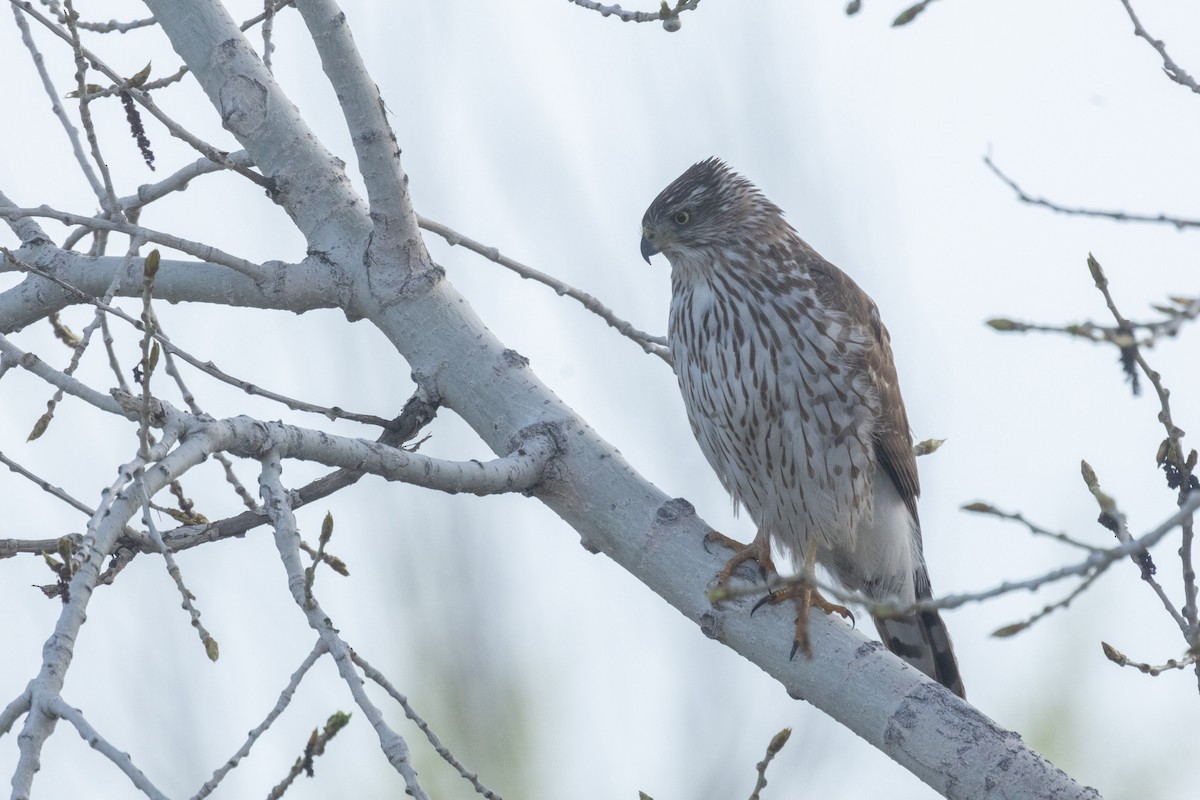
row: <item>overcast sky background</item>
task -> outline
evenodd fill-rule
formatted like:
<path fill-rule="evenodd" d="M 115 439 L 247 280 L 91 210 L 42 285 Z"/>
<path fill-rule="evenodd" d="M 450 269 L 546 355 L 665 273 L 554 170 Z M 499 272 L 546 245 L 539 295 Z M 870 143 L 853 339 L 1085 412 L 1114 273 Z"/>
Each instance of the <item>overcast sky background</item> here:
<path fill-rule="evenodd" d="M 812 245 L 874 296 L 890 331 L 915 437 L 948 439 L 941 452 L 921 460 L 923 533 L 935 592 L 957 594 L 1035 575 L 1079 558 L 1078 552 L 958 508 L 982 499 L 1103 547 L 1111 543 L 1078 471 L 1087 458 L 1139 534 L 1170 515 L 1174 499 L 1153 463 L 1162 432 L 1152 391 L 1132 398 L 1111 350 L 1050 336 L 1000 336 L 982 324 L 994 315 L 1047 323 L 1109 320 L 1084 263 L 1089 251 L 1104 265 L 1122 311 L 1139 320 L 1168 295 L 1196 293 L 1196 233 L 1067 217 L 1023 205 L 981 162 L 985 153 L 1030 191 L 1066 204 L 1200 217 L 1200 98 L 1168 80 L 1116 0 L 942 2 L 901 30 L 888 25 L 907 2 L 870 0 L 850 19 L 840 1 L 703 2 L 676 33 L 606 18 L 563 1 L 347 2 L 347 20 L 391 112 L 417 211 L 595 295 L 640 329 L 664 332 L 670 277 L 664 258 L 648 266 L 638 256 L 639 218 L 658 191 L 693 162 L 717 154 L 761 187 Z M 733 799 L 749 795 L 755 765 L 775 731 L 790 725 L 795 735 L 771 768 L 765 797 L 930 798 L 929 788 L 701 632 L 607 559 L 586 554 L 573 531 L 531 499 L 450 497 L 369 479 L 299 517 L 312 539 L 327 508 L 338 521 L 331 549 L 348 561 L 353 577 L 320 576 L 317 595 L 352 646 L 386 673 L 465 763 L 505 797 Z M 260 529 L 243 540 L 188 551 L 179 561 L 223 656 L 208 663 L 161 563 L 144 556 L 93 599 L 64 696 L 171 796 L 190 796 L 264 716 L 314 640 L 291 603 L 269 534 Z M 947 613 L 971 702 L 1105 798 L 1186 797 L 1200 779 L 1194 736 L 1197 690 L 1191 671 L 1150 678 L 1104 660 L 1099 641 L 1156 664 L 1183 655 L 1182 638 L 1132 564 L 1122 563 L 1073 603 L 1014 639 L 989 636 L 1064 595 L 1066 585 Z M 737 518 L 693 441 L 671 371 L 571 301 L 429 236 L 428 246 L 491 329 L 642 472 L 668 494 L 689 498 L 709 524 L 747 541 L 751 522 Z M 376 331 L 331 312 L 295 314 L 166 305 L 159 312 L 176 344 L 262 386 L 317 402 L 392 417 L 412 390 L 407 368 Z M 91 213 L 98 206 L 78 172 L 13 23 L 0 23 L 2 188 L 17 204 Z M 92 506 L 137 445 L 133 430 L 69 400 L 41 441 L 23 443 L 51 392 L 14 370 L 0 383 L 1 449 Z M 301 260 L 305 245 L 282 212 L 241 179 L 212 175 L 144 213 L 141 222 L 255 260 Z M 35 673 L 59 608 L 29 585 L 53 580 L 38 558 L 0 560 L 0 702 L 8 703 Z M 217 796 L 262 796 L 289 767 L 312 729 L 351 700 L 326 662 Z M 284 11 L 276 22 L 275 74 L 327 147 L 353 165 L 346 129 L 297 13 Z M 395 796 L 400 790 L 360 712 L 288 797 Z M 40 797 L 135 796 L 124 776 L 60 724 L 35 785 Z M 148 121 L 159 172 L 143 167 L 115 101 L 96 109 L 119 195 L 156 180 L 197 157 Z M 1 537 L 41 538 L 82 530 L 86 521 L 15 475 L 0 473 Z M 1200 7 L 1166 0 L 1138 0 L 1140 18 L 1187 70 L 1200 75 Z M 1194 334 L 1146 353 L 1171 389 L 1176 423 L 1200 431 Z M 113 68 L 128 76 L 152 59 L 155 77 L 171 73 L 179 61 L 153 30 L 88 40 Z M 212 415 L 252 414 L 373 437 L 359 428 L 296 415 L 193 374 L 190 386 Z M 164 110 L 219 147 L 238 147 L 188 79 L 156 96 Z M 390 704 L 387 715 L 408 739 L 427 790 L 440 799 L 473 797 Z M 491 457 L 467 426 L 443 411 L 422 453 L 459 459 Z M 210 519 L 239 510 L 210 463 L 184 482 Z M 72 88 L 73 62 L 59 40 L 34 31 L 62 95 Z M 39 323 L 13 339 L 60 367 L 70 356 Z M 1181 606 L 1177 538 L 1156 549 L 1160 580 Z M 87 20 L 145 16 L 136 3 L 77 3 Z M 104 391 L 113 383 L 100 350 L 85 358 L 83 375 Z M 12 773 L 16 732 L 0 740 L 0 772 Z M 284 479 L 296 487 L 320 470 L 289 464 Z M 262 3 L 229 3 L 236 19 L 251 17 Z M 63 317 L 78 332 L 91 315 L 75 308 Z M 255 490 L 253 464 L 240 475 Z"/>

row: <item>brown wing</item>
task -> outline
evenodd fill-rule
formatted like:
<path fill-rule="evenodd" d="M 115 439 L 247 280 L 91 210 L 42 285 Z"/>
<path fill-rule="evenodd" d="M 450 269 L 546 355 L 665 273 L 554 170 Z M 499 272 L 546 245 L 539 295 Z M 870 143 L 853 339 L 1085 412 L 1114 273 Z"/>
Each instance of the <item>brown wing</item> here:
<path fill-rule="evenodd" d="M 880 401 L 880 415 L 874 437 L 878 463 L 891 478 L 918 526 L 917 499 L 920 493 L 919 482 L 910 429 L 900 390 L 888 333 L 872 300 L 848 275 L 813 252 L 808 268 L 816 284 L 818 296 L 827 307 L 844 312 L 868 334 L 869 340 L 865 350 L 863 366 L 875 387 Z"/>

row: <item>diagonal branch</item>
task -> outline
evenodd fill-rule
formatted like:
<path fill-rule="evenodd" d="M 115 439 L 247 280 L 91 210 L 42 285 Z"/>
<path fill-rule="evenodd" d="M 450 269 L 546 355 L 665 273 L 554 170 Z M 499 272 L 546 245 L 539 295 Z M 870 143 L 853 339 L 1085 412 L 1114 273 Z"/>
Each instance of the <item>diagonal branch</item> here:
<path fill-rule="evenodd" d="M 1044 198 L 1030 195 L 994 163 L 989 155 L 985 155 L 983 160 L 985 164 L 995 175 L 1015 192 L 1020 202 L 1045 208 L 1067 215 L 1103 218 L 1121 222 L 1133 222 L 1167 224 L 1181 230 L 1189 228 L 1200 228 L 1200 220 L 1166 215 L 1162 213 L 1154 215 L 1066 206 L 1055 203 Z"/>
<path fill-rule="evenodd" d="M 544 478 L 559 450 L 558 433 L 548 425 L 535 426 L 516 434 L 510 454 L 487 462 L 459 462 L 430 457 L 374 442 L 340 436 L 277 422 L 265 422 L 245 415 L 214 421 L 206 421 L 178 411 L 165 402 L 154 400 L 149 416 L 152 426 L 188 430 L 188 442 L 200 437 L 208 454 L 222 450 L 238 456 L 259 459 L 264 453 L 272 452 L 283 458 L 292 458 L 376 474 L 390 481 L 397 481 L 454 494 L 461 493 L 484 495 L 532 490 Z M 113 395 L 125 413 L 135 419 L 141 410 L 141 397 L 114 390 Z"/>
<path fill-rule="evenodd" d="M 413 279 L 395 293 L 366 280 L 364 261 L 371 222 L 344 177 L 304 124 L 285 131 L 295 113 L 232 22 L 215 10 L 189 5 L 186 15 L 168 0 L 147 0 L 162 26 L 214 104 L 226 117 L 230 86 L 245 86 L 266 115 L 254 126 L 235 124 L 229 127 L 266 174 L 295 181 L 276 196 L 329 265 L 345 271 L 356 290 L 347 309 L 372 322 L 407 361 L 418 383 L 471 426 L 497 455 L 511 452 L 514 436 L 549 424 L 561 443 L 553 466 L 530 492 L 576 529 L 586 547 L 605 553 L 714 638 L 748 658 L 779 681 L 791 693 L 823 709 L 940 792 L 957 796 L 1026 797 L 1031 786 L 1043 794 L 1071 798 L 1095 797 L 1010 734 L 858 633 L 823 617 L 811 620 L 815 658 L 790 661 L 786 645 L 794 631 L 794 620 L 783 609 L 768 609 L 750 618 L 748 601 L 711 606 L 704 589 L 724 563 L 719 553 L 706 554 L 701 541 L 709 529 L 685 501 L 673 501 L 639 475 L 633 467 L 545 385 L 524 359 L 493 336 L 459 292 L 437 271 L 423 271 L 419 258 L 409 261 Z"/>
<path fill-rule="evenodd" d="M 549 275 L 501 254 L 497 248 L 488 246 L 463 235 L 443 224 L 424 217 L 417 217 L 420 227 L 441 236 L 450 246 L 461 246 L 507 268 L 523 278 L 533 280 L 549 287 L 558 294 L 570 297 L 601 318 L 619 333 L 639 344 L 646 353 L 655 355 L 671 365 L 672 361 L 665 338 L 651 335 L 638 329 L 619 317 L 596 298 Z"/>
<path fill-rule="evenodd" d="M 1200 85 L 1170 57 L 1162 40 L 1155 39 L 1141 24 L 1133 9 L 1129 0 L 1120 0 L 1134 26 L 1135 35 L 1144 39 L 1158 52 L 1163 62 L 1163 70 L 1171 80 L 1200 94 Z"/>
<path fill-rule="evenodd" d="M 158 789 L 133 762 L 129 754 L 118 749 L 97 732 L 87 720 L 79 709 L 70 706 L 58 696 L 47 701 L 48 712 L 55 717 L 65 720 L 72 725 L 87 744 L 105 756 L 123 772 L 134 786 L 152 800 L 167 800 L 167 796 Z"/>
<path fill-rule="evenodd" d="M 265 507 L 274 529 L 276 545 L 287 575 L 287 583 L 294 600 L 304 613 L 311 628 L 319 635 L 321 644 L 333 658 L 339 672 L 355 701 L 377 733 L 383 751 L 392 765 L 404 779 L 408 794 L 420 800 L 428 800 L 417 779 L 406 742 L 384 721 L 382 713 L 366 694 L 363 681 L 352 661 L 352 650 L 338 633 L 332 622 L 312 596 L 305 591 L 305 579 L 297 545 L 299 538 L 297 525 L 281 480 L 282 468 L 278 454 L 270 453 L 262 461 L 260 488 Z"/>
<path fill-rule="evenodd" d="M 224 764 L 215 771 L 210 779 L 203 784 L 191 800 L 202 800 L 213 792 L 228 773 L 232 771 L 249 753 L 255 743 L 283 712 L 290 703 L 301 681 L 318 659 L 328 652 L 323 641 L 319 640 L 290 678 L 274 706 L 259 725 L 250 731 L 245 742 Z"/>
<path fill-rule="evenodd" d="M 296 4 L 308 28 L 321 60 L 324 71 L 339 101 L 357 158 L 359 171 L 366 187 L 372 225 L 372 236 L 367 255 L 370 266 L 396 267 L 397 254 L 404 253 L 408 258 L 428 263 L 429 257 L 419 233 L 405 175 L 400 166 L 400 148 L 385 112 L 385 107 L 377 85 L 360 78 L 368 72 L 358 52 L 344 14 L 333 0 L 301 0 Z"/>

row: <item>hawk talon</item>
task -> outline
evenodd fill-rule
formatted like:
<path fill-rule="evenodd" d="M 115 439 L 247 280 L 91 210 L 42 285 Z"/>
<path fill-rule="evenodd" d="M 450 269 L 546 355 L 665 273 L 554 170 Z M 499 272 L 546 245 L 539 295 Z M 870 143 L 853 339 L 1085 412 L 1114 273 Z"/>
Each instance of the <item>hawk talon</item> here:
<path fill-rule="evenodd" d="M 703 539 L 703 545 L 707 553 L 713 552 L 708 547 L 710 541 L 735 552 L 717 576 L 716 583 L 721 586 L 725 585 L 737 567 L 746 561 L 752 560 L 757 563 L 761 577 L 765 583 L 772 574 L 777 574 L 770 552 L 770 544 L 763 536 L 758 536 L 749 544 L 744 544 L 715 530 L 710 530 Z"/>
<path fill-rule="evenodd" d="M 811 642 L 808 633 L 808 610 L 815 608 L 829 615 L 835 613 L 851 621 L 852 626 L 856 623 L 853 613 L 847 608 L 827 600 L 810 584 L 802 578 L 795 578 L 787 585 L 769 593 L 757 602 L 751 610 L 751 615 L 764 605 L 775 605 L 792 598 L 796 605 L 795 632 L 789 660 L 793 659 L 797 651 L 802 650 L 807 658 L 812 658 Z"/>

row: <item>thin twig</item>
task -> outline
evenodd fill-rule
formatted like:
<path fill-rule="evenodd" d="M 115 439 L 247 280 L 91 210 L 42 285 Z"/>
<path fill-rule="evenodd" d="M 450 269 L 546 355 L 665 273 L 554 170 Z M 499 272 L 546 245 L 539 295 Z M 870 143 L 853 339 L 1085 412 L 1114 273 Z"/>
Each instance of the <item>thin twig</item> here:
<path fill-rule="evenodd" d="M 1010 637 L 1027 629 L 1053 612 L 1066 609 L 1072 601 L 1093 585 L 1096 580 L 1101 576 L 1102 572 L 1098 571 L 1086 577 L 1071 591 L 1063 598 L 1045 606 L 1039 611 L 1023 621 L 1003 626 L 992 633 L 992 637 L 1003 638 Z"/>
<path fill-rule="evenodd" d="M 974 592 L 948 595 L 938 599 L 927 599 L 904 605 L 889 603 L 872 602 L 858 593 L 846 591 L 836 586 L 818 579 L 813 584 L 828 598 L 865 605 L 872 613 L 889 616 L 910 614 L 917 611 L 951 609 L 1020 591 L 1033 591 L 1050 584 L 1072 577 L 1085 577 L 1106 571 L 1116 561 L 1151 548 L 1170 532 L 1191 518 L 1200 507 L 1200 491 L 1191 494 L 1180 508 L 1155 528 L 1126 544 L 1095 551 L 1082 561 L 1060 567 L 1043 574 L 1021 581 L 1006 581 L 989 589 Z M 723 586 L 708 591 L 707 596 L 712 603 L 727 599 L 761 595 L 762 585 L 749 586 Z M 786 585 L 790 581 L 781 579 L 767 583 L 768 590 Z"/>
<path fill-rule="evenodd" d="M 568 0 L 574 4 L 586 9 L 598 12 L 603 17 L 615 16 L 622 21 L 638 23 L 660 21 L 666 22 L 670 19 L 677 18 L 680 12 L 694 10 L 699 4 L 700 0 L 678 0 L 673 8 L 668 6 L 666 2 L 661 2 L 660 11 L 652 12 L 636 12 L 622 9 L 620 5 L 609 5 L 591 0 Z"/>
<path fill-rule="evenodd" d="M 152 800 L 167 800 L 167 796 L 158 789 L 133 762 L 128 752 L 122 751 L 107 741 L 85 718 L 81 711 L 66 704 L 59 695 L 47 700 L 50 714 L 71 724 L 86 743 L 110 760 L 114 764 L 126 775 L 134 786 Z"/>
<path fill-rule="evenodd" d="M 1069 215 L 1104 218 L 1121 222 L 1133 222 L 1167 224 L 1181 230 L 1189 228 L 1200 228 L 1200 220 L 1180 217 L 1160 213 L 1155 215 L 1064 206 L 1041 197 L 1036 197 L 1029 194 L 1010 177 L 998 168 L 992 160 L 990 155 L 985 155 L 983 159 L 986 166 L 1003 182 L 1013 190 L 1021 202 L 1049 209 L 1056 212 Z"/>
<path fill-rule="evenodd" d="M 502 800 L 499 794 L 485 786 L 478 778 L 477 773 L 468 770 L 441 741 L 425 720 L 416 713 L 405 695 L 396 690 L 386 677 L 357 653 L 351 652 L 351 659 L 363 672 L 366 677 L 374 681 L 388 693 L 402 708 L 407 718 L 414 722 L 424 734 L 437 753 L 466 780 L 471 783 L 476 792 L 488 800 Z"/>
<path fill-rule="evenodd" d="M 561 296 L 565 295 L 577 301 L 623 335 L 635 342 L 647 353 L 657 356 L 669 364 L 671 359 L 665 338 L 651 335 L 636 328 L 626 321 L 618 317 L 594 296 L 570 286 L 547 274 L 502 255 L 497 248 L 487 246 L 461 234 L 445 225 L 418 215 L 418 223 L 420 227 L 440 236 L 452 246 L 461 246 L 509 269 L 523 278 L 539 282 L 549 287 Z"/>
<path fill-rule="evenodd" d="M 1157 51 L 1163 61 L 1163 70 L 1171 80 L 1190 89 L 1194 92 L 1200 94 L 1200 85 L 1169 56 L 1162 40 L 1155 39 L 1141 24 L 1132 7 L 1129 0 L 1121 0 L 1134 26 L 1135 35 L 1144 39 Z"/>
<path fill-rule="evenodd" d="M 268 522 L 264 515 L 254 509 L 230 518 L 199 526 L 185 526 L 165 534 L 166 542 L 176 551 L 186 549 L 211 541 L 242 536 L 247 532 Z M 376 441 L 397 448 L 414 438 L 436 415 L 437 405 L 426 401 L 423 391 L 419 391 L 410 398 L 401 413 Z M 317 501 L 355 483 L 364 476 L 365 472 L 346 468 L 336 470 L 293 491 L 292 508 L 296 509 Z"/>
<path fill-rule="evenodd" d="M 314 598 L 306 598 L 303 590 L 304 576 L 298 546 L 299 530 L 290 506 L 290 495 L 281 482 L 282 467 L 279 455 L 272 451 L 261 462 L 260 484 L 263 503 L 274 530 L 276 547 L 288 577 L 287 584 L 293 599 L 334 660 L 342 680 L 378 736 L 380 747 L 390 763 L 404 779 L 407 792 L 418 800 L 428 800 L 413 767 L 408 746 L 402 737 L 387 724 L 380 710 L 366 694 L 364 683 L 352 660 L 353 650 L 337 631 L 332 620 Z"/>
<path fill-rule="evenodd" d="M 165 350 L 215 379 L 236 387 L 248 394 L 262 397 L 282 404 L 293 410 L 322 415 L 331 420 L 341 419 L 381 427 L 388 425 L 389 421 L 375 415 L 347 412 L 337 407 L 325 407 L 292 398 L 263 388 L 222 371 L 211 361 L 203 362 L 172 343 L 168 337 L 159 331 L 153 331 L 151 335 Z M 82 302 L 89 304 L 128 323 L 139 331 L 144 330 L 143 323 L 129 315 L 121 309 L 98 300 L 52 274 L 16 258 L 10 251 L 0 248 L 0 253 L 7 254 L 9 261 L 21 269 L 53 282 L 70 292 Z"/>
<path fill-rule="evenodd" d="M 1104 654 L 1111 661 L 1123 667 L 1132 667 L 1153 677 L 1171 670 L 1184 669 L 1197 663 L 1200 658 L 1200 654 L 1193 651 L 1184 656 L 1181 660 L 1171 659 L 1164 664 L 1155 666 L 1147 663 L 1132 660 L 1106 642 L 1101 642 Z"/>
<path fill-rule="evenodd" d="M 247 739 L 233 755 L 213 773 L 212 777 L 202 785 L 191 800 L 202 800 L 214 791 L 227 774 L 235 768 L 249 753 L 255 743 L 283 712 L 290 703 L 302 679 L 321 656 L 327 652 L 325 645 L 318 640 L 312 650 L 293 674 L 277 700 L 276 704 L 268 713 L 261 723 L 249 732 Z"/>
<path fill-rule="evenodd" d="M 215 247 L 125 222 L 65 212 L 43 205 L 35 208 L 0 207 L 0 216 L 12 219 L 23 217 L 43 217 L 57 220 L 68 225 L 79 225 L 92 229 L 112 231 L 138 237 L 193 256 L 203 261 L 225 266 L 258 282 L 270 280 L 273 276 L 272 271 L 268 268 L 250 261 L 230 255 Z"/>
<path fill-rule="evenodd" d="M 44 491 L 52 495 L 85 514 L 90 518 L 94 512 L 90 507 L 73 497 L 61 488 L 53 485 L 36 475 L 19 464 L 11 460 L 0 450 L 0 462 L 6 466 L 12 471 L 25 477 Z M 4 548 L 0 545 L 0 558 L 4 553 Z"/>
<path fill-rule="evenodd" d="M 313 764 L 315 757 L 323 754 L 328 743 L 349 722 L 351 715 L 338 711 L 329 717 L 323 729 L 313 729 L 302 754 L 296 761 L 288 773 L 267 795 L 267 800 L 280 800 L 296 777 L 303 773 L 310 777 L 314 775 Z"/>
<path fill-rule="evenodd" d="M 791 728 L 784 728 L 772 738 L 768 746 L 764 759 L 756 764 L 757 779 L 756 784 L 748 800 L 760 800 L 762 790 L 767 786 L 766 771 L 770 763 L 785 745 L 791 734 Z"/>
<path fill-rule="evenodd" d="M 97 194 L 101 207 L 111 214 L 120 214 L 116 201 L 116 196 L 107 162 L 100 150 L 90 111 L 86 85 L 88 65 L 75 23 L 77 19 L 72 0 L 65 0 L 65 21 L 76 65 L 75 75 L 78 93 L 80 117 L 91 151 L 92 158 L 100 173 L 103 191 Z"/>
<path fill-rule="evenodd" d="M 78 131 L 68 116 L 60 100 L 61 93 L 56 88 L 45 65 L 45 60 L 34 42 L 28 22 L 19 7 L 15 3 L 12 7 L 15 19 L 22 36 L 22 41 L 30 52 L 35 68 L 38 73 L 51 105 L 51 109 L 59 121 L 70 142 L 76 161 L 96 196 L 103 195 L 104 188 L 83 150 Z"/>
<path fill-rule="evenodd" d="M 126 92 L 165 126 L 173 136 L 179 138 L 210 159 L 223 164 L 269 191 L 273 191 L 273 184 L 270 179 L 247 168 L 228 162 L 223 151 L 201 140 L 159 109 L 146 89 L 129 86 L 127 80 L 106 65 L 103 60 L 87 49 L 80 47 L 80 52 L 93 67 L 103 73 L 122 91 Z M 59 25 L 36 10 L 28 3 L 22 3 L 17 0 L 9 0 L 53 33 L 68 42 L 72 42 L 71 35 Z M 81 87 L 80 92 L 86 92 L 86 87 Z"/>
<path fill-rule="evenodd" d="M 1019 512 L 1006 512 L 984 502 L 975 502 L 962 507 L 962 511 L 990 515 L 1004 520 L 1016 522 L 1026 527 L 1032 535 L 1050 538 L 1076 548 L 1084 549 L 1090 552 L 1095 552 L 1103 549 L 1103 548 L 1078 540 L 1064 533 L 1051 531 L 1029 520 Z"/>

